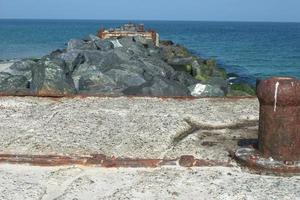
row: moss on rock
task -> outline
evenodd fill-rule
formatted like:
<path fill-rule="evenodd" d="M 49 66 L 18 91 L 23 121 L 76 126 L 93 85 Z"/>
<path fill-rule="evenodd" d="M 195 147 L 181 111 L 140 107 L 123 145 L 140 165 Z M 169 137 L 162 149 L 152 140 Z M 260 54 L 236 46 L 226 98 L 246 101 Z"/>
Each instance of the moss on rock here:
<path fill-rule="evenodd" d="M 254 96 L 256 95 L 256 91 L 254 87 L 248 84 L 244 83 L 240 83 L 238 84 L 234 84 L 230 85 L 230 92 L 229 90 L 228 96 Z"/>

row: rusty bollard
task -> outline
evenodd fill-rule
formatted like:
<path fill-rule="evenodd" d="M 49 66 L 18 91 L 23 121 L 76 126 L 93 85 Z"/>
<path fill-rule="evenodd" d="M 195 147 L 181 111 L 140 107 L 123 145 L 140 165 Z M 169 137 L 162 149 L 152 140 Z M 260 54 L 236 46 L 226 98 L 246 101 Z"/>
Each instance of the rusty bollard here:
<path fill-rule="evenodd" d="M 257 81 L 257 94 L 260 104 L 259 126 L 258 141 L 258 148 L 250 147 L 241 147 L 236 151 L 235 156 L 241 163 L 253 169 L 274 173 L 300 173 L 300 81 L 289 77 L 274 77 L 269 79 Z"/>

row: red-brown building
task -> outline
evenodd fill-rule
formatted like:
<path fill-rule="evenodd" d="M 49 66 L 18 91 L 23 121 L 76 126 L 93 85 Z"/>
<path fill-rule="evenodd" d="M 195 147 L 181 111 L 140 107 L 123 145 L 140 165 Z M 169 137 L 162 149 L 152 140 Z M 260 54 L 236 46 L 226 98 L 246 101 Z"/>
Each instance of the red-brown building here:
<path fill-rule="evenodd" d="M 98 37 L 102 39 L 116 38 L 123 37 L 131 37 L 140 36 L 146 39 L 147 40 L 151 40 L 155 46 L 159 47 L 159 34 L 155 31 L 151 30 L 145 31 L 144 25 L 142 24 L 136 24 L 128 23 L 130 24 L 126 24 L 118 28 L 106 30 L 104 29 L 100 29 L 98 32 Z"/>

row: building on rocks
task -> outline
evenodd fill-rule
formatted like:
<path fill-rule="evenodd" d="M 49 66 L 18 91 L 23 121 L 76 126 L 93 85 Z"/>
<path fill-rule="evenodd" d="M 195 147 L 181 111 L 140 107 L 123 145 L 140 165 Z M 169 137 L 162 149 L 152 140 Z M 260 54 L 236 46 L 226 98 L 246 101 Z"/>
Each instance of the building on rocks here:
<path fill-rule="evenodd" d="M 159 45 L 159 35 L 156 31 L 152 30 L 145 30 L 144 25 L 142 24 L 138 24 L 128 23 L 118 28 L 105 30 L 106 29 L 102 28 L 98 31 L 98 37 L 102 39 L 106 39 L 124 37 L 134 37 L 139 36 L 144 38 L 153 42 L 154 45 L 158 47 Z"/>

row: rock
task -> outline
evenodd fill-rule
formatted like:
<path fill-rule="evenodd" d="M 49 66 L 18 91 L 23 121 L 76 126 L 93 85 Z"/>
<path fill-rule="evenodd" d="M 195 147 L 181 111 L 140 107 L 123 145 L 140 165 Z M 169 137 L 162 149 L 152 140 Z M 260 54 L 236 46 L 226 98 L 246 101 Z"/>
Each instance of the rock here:
<path fill-rule="evenodd" d="M 191 72 L 194 77 L 198 76 L 196 75 L 201 75 L 201 67 L 197 61 L 196 60 L 192 62 L 191 68 Z"/>
<path fill-rule="evenodd" d="M 94 73 L 98 75 L 99 72 L 104 73 L 112 69 L 123 69 L 123 67 L 126 67 L 126 64 L 130 63 L 130 57 L 124 50 L 120 49 L 115 49 L 107 52 L 99 51 L 86 51 L 82 52 L 84 56 L 85 62 L 77 66 L 74 70 L 72 74 L 72 76 L 75 86 L 78 91 L 79 87 L 79 81 L 83 76 L 86 77 L 92 76 Z"/>
<path fill-rule="evenodd" d="M 170 66 L 166 63 L 162 61 L 159 59 L 143 58 L 142 61 L 144 65 L 145 72 L 152 76 L 160 76 L 165 78 L 170 79 L 175 72 L 175 70 Z"/>
<path fill-rule="evenodd" d="M 69 71 L 73 72 L 79 65 L 84 63 L 86 59 L 85 58 L 84 54 L 80 51 L 76 50 L 71 50 L 73 51 L 64 52 L 66 53 L 61 54 L 60 58 L 65 61 L 66 64 L 69 70 Z"/>
<path fill-rule="evenodd" d="M 114 44 L 110 41 L 108 40 L 104 40 L 98 39 L 100 40 L 95 40 L 94 42 L 96 46 L 99 50 L 106 51 L 108 51 L 114 48 Z"/>
<path fill-rule="evenodd" d="M 143 37 L 139 36 L 135 36 L 134 38 L 133 36 L 133 41 L 134 41 L 143 45 L 148 45 L 149 44 L 149 40 L 148 40 Z"/>
<path fill-rule="evenodd" d="M 191 55 L 185 47 L 178 45 L 174 46 L 174 45 L 170 46 L 162 46 L 161 49 L 161 59 L 165 60 L 165 61 L 169 60 L 173 58 L 183 58 L 190 57 Z"/>
<path fill-rule="evenodd" d="M 91 50 L 87 51 L 81 51 L 81 53 L 83 56 L 83 58 L 79 60 L 83 61 L 82 63 L 81 61 L 81 65 L 83 63 L 90 65 L 99 65 L 104 62 L 103 61 L 107 54 L 105 53 L 107 52 L 104 52 L 96 50 Z"/>
<path fill-rule="evenodd" d="M 155 49 L 152 48 L 148 49 L 147 54 L 147 56 L 151 57 L 152 56 L 158 57 L 160 52 L 159 49 Z"/>
<path fill-rule="evenodd" d="M 146 49 L 142 43 L 138 42 L 137 43 L 133 37 L 124 37 L 120 39 L 119 40 L 119 41 L 123 48 L 124 48 L 132 55 L 136 55 L 138 57 L 145 57 L 145 56 L 148 52 L 147 53 Z"/>
<path fill-rule="evenodd" d="M 210 85 L 207 84 L 207 85 L 199 83 L 197 84 L 189 87 L 189 88 L 191 95 L 195 97 L 221 97 L 226 95 L 224 93 L 220 88 Z"/>
<path fill-rule="evenodd" d="M 137 36 L 133 37 L 133 39 L 136 43 L 141 44 L 146 48 L 149 48 L 154 49 L 155 47 L 152 40 L 148 40 L 141 36 Z"/>
<path fill-rule="evenodd" d="M 0 72 L 0 94 L 3 95 L 29 95 L 31 94 L 29 89 L 30 87 L 30 83 L 25 76 L 19 75 L 13 75 L 9 73 L 5 72 Z"/>
<path fill-rule="evenodd" d="M 218 88 L 220 88 L 226 95 L 228 92 L 228 82 L 227 80 L 222 78 L 223 77 L 211 77 L 204 83 Z"/>
<path fill-rule="evenodd" d="M 123 46 L 121 47 L 127 48 L 134 47 L 132 46 L 138 45 L 134 39 L 133 37 L 123 37 L 119 39 L 118 38 L 119 43 Z"/>
<path fill-rule="evenodd" d="M 99 95 L 99 94 L 104 95 L 114 95 L 118 94 L 120 95 L 122 94 L 120 89 L 116 87 L 118 86 L 117 85 L 112 78 L 106 75 L 99 71 L 95 71 L 97 72 L 86 74 L 80 77 L 78 85 L 78 93 L 80 94 Z"/>
<path fill-rule="evenodd" d="M 146 72 L 145 71 L 144 66 L 141 64 L 144 64 L 136 61 L 132 61 L 127 64 L 121 64 L 117 67 L 119 68 L 113 67 L 116 69 L 118 69 L 130 72 L 130 73 L 134 73 L 142 75 Z"/>
<path fill-rule="evenodd" d="M 194 85 L 200 82 L 195 79 L 194 78 L 194 77 L 187 73 L 183 72 L 179 72 L 181 71 L 177 72 L 172 76 L 172 80 L 174 80 L 178 82 L 183 85 L 183 86 L 188 87 L 192 85 Z"/>
<path fill-rule="evenodd" d="M 6 72 L 11 74 L 12 75 L 17 75 L 26 77 L 27 80 L 31 81 L 32 77 L 32 69 L 35 67 L 37 67 L 37 63 L 31 60 L 20 60 L 22 61 L 18 61 L 11 65 L 6 71 Z"/>
<path fill-rule="evenodd" d="M 160 40 L 160 45 L 170 46 L 174 45 L 174 42 L 170 40 Z"/>
<path fill-rule="evenodd" d="M 126 50 L 127 49 L 119 48 L 118 49 L 110 50 L 112 51 L 102 53 L 96 52 L 88 56 L 89 58 L 87 63 L 100 66 L 105 70 L 107 71 L 113 68 L 118 68 L 119 70 L 121 64 L 126 64 L 130 63 L 131 59 L 132 59 L 132 55 L 129 54 Z"/>
<path fill-rule="evenodd" d="M 51 52 L 49 56 L 47 57 L 50 57 L 52 59 L 56 59 L 60 57 L 63 52 L 62 50 L 58 49 L 56 50 Z M 38 62 L 37 60 L 36 62 Z"/>
<path fill-rule="evenodd" d="M 72 77 L 74 84 L 74 85 L 77 91 L 81 90 L 80 89 L 79 82 L 82 77 L 85 77 L 81 80 L 84 81 L 85 79 L 89 79 L 90 76 L 96 75 L 101 72 L 100 67 L 95 65 L 91 65 L 87 63 L 84 63 L 75 68 L 74 72 L 73 70 Z"/>
<path fill-rule="evenodd" d="M 190 73 L 191 71 L 193 61 L 193 57 L 181 58 L 175 57 L 177 58 L 172 58 L 167 61 L 167 63 L 173 67 L 176 71 L 185 71 Z"/>
<path fill-rule="evenodd" d="M 75 39 L 71 39 L 68 43 L 67 47 L 67 51 L 78 50 L 97 50 L 97 47 L 94 42 L 90 41 L 86 42 L 82 40 Z"/>
<path fill-rule="evenodd" d="M 33 69 L 32 74 L 32 78 L 31 91 L 38 96 L 45 96 L 58 97 L 72 95 L 76 93 L 76 92 L 70 71 L 63 60 L 43 60 L 39 62 L 39 66 Z"/>
<path fill-rule="evenodd" d="M 145 83 L 146 81 L 140 74 L 134 73 L 131 72 L 126 70 L 113 69 L 109 71 L 105 73 L 105 74 L 111 78 L 112 78 L 119 88 L 125 88 L 135 86 L 139 86 Z"/>
<path fill-rule="evenodd" d="M 169 80 L 162 77 L 154 77 L 152 81 L 147 82 L 144 84 L 138 87 L 131 87 L 123 91 L 126 95 L 150 96 L 158 96 L 156 97 L 163 96 L 189 96 L 189 92 L 186 87 L 185 87 L 174 81 Z"/>
<path fill-rule="evenodd" d="M 171 81 L 167 79 L 156 77 L 155 76 L 152 83 L 153 83 L 151 87 L 145 88 L 143 90 L 143 94 L 151 96 L 189 96 L 189 92 L 187 88 L 177 83 L 178 82 Z"/>
<path fill-rule="evenodd" d="M 97 36 L 90 34 L 85 40 L 85 42 L 93 42 L 98 50 L 106 51 L 110 50 L 114 48 L 114 46 L 111 40 L 106 39 L 104 40 L 100 38 Z"/>
<path fill-rule="evenodd" d="M 94 42 L 102 39 L 99 38 L 99 37 L 92 34 L 88 34 L 90 35 L 86 38 L 86 41 L 94 41 Z"/>
<path fill-rule="evenodd" d="M 115 40 L 111 40 L 112 44 L 113 44 L 113 48 L 120 48 L 124 46 L 118 41 L 120 40 L 117 39 Z"/>
<path fill-rule="evenodd" d="M 180 66 L 191 65 L 193 62 L 193 57 L 181 58 L 178 57 L 170 59 L 166 62 L 170 65 L 173 66 Z"/>

